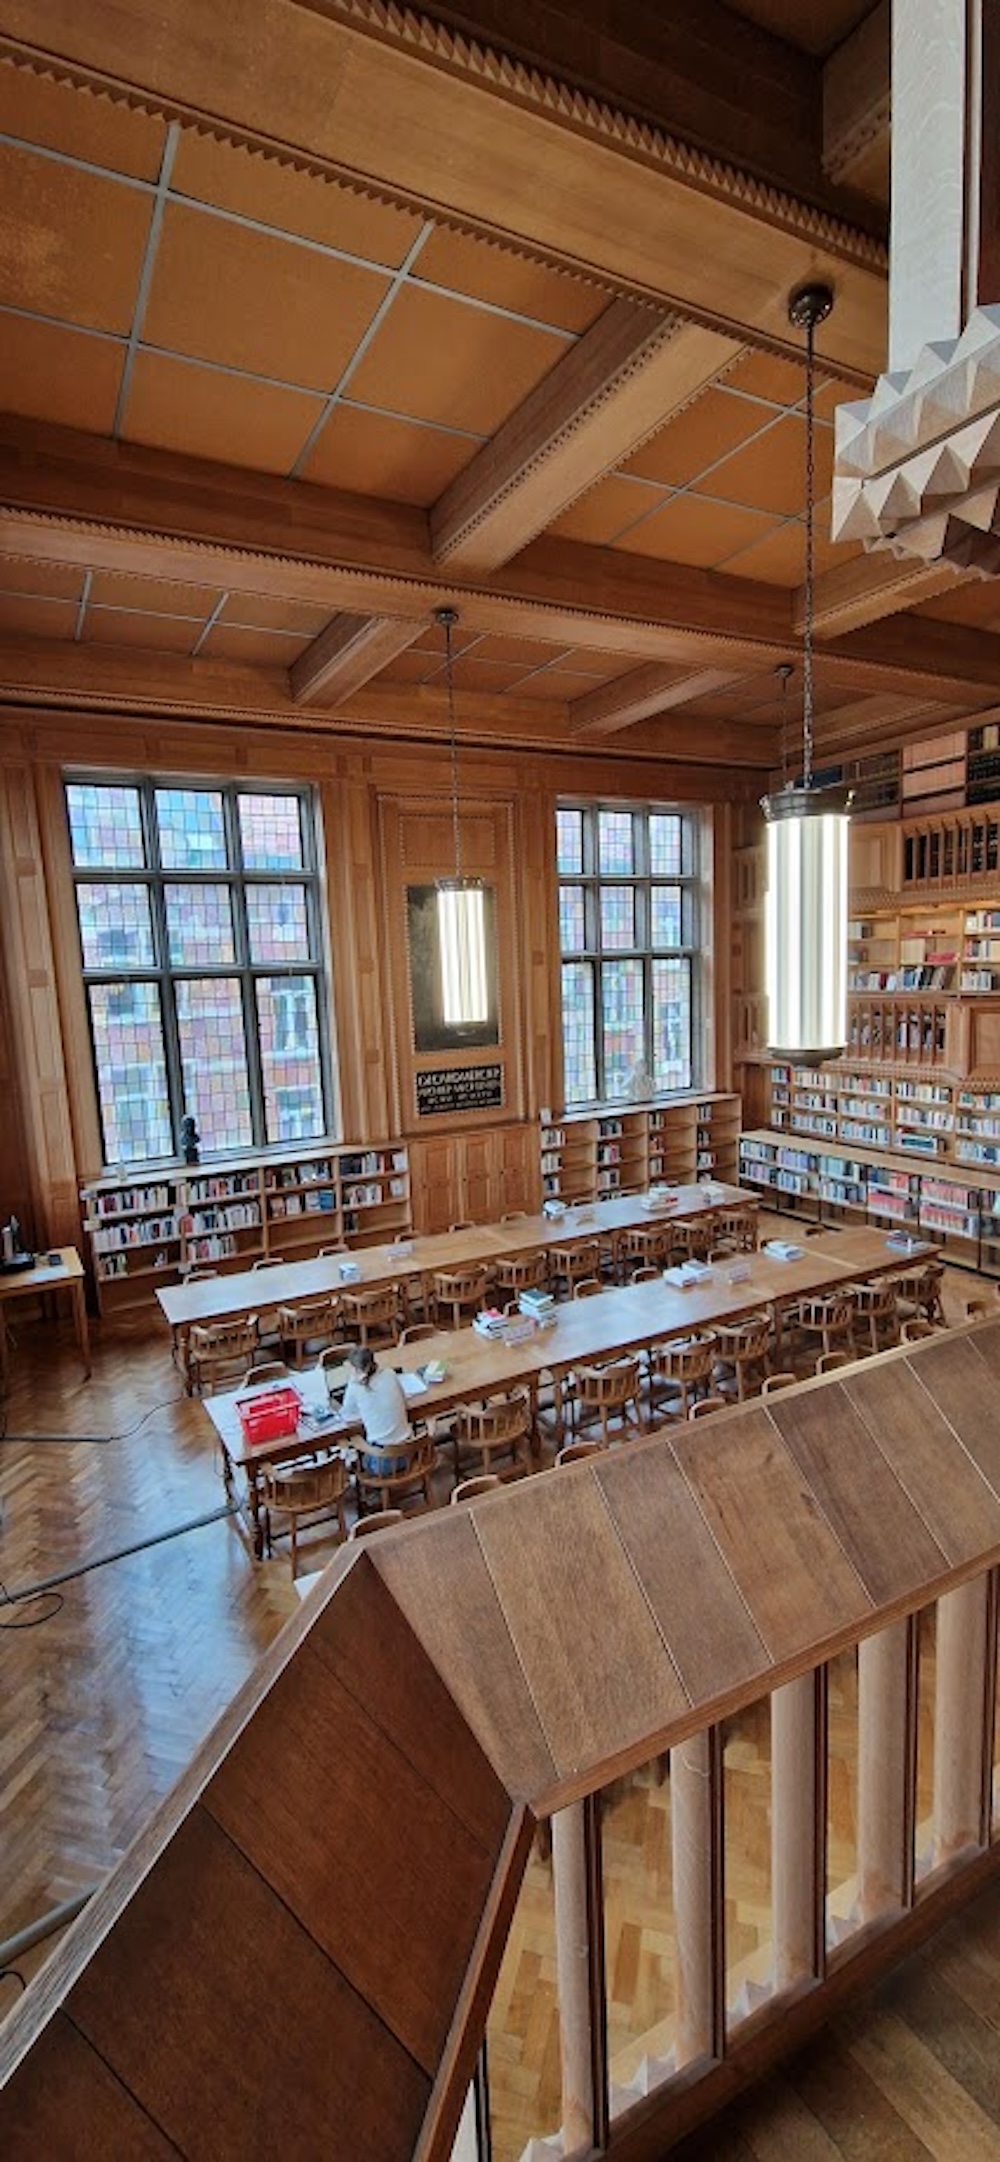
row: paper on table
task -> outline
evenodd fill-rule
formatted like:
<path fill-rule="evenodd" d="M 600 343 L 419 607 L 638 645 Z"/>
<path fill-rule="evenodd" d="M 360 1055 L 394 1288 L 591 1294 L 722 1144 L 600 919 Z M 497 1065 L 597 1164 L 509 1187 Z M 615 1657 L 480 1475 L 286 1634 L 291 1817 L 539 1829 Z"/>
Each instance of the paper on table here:
<path fill-rule="evenodd" d="M 426 1385 L 422 1375 L 418 1372 L 400 1371 L 399 1378 L 404 1394 L 408 1398 L 414 1398 L 425 1393 Z"/>

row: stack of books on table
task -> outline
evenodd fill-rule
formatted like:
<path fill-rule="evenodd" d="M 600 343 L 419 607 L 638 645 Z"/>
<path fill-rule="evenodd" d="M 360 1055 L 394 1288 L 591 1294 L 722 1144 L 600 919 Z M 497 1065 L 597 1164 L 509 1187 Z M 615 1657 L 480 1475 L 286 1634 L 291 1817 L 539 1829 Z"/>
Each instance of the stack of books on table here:
<path fill-rule="evenodd" d="M 663 1272 L 664 1281 L 675 1288 L 690 1288 L 710 1277 L 711 1271 L 708 1265 L 695 1259 L 689 1259 L 680 1264 L 665 1268 Z"/>
<path fill-rule="evenodd" d="M 540 1325 L 555 1319 L 555 1302 L 552 1294 L 539 1288 L 527 1288 L 520 1293 L 518 1303 L 520 1312 Z"/>
<path fill-rule="evenodd" d="M 502 1337 L 506 1323 L 506 1317 L 500 1309 L 486 1309 L 477 1313 L 474 1318 L 473 1327 L 479 1333 L 488 1338 L 497 1338 Z"/>

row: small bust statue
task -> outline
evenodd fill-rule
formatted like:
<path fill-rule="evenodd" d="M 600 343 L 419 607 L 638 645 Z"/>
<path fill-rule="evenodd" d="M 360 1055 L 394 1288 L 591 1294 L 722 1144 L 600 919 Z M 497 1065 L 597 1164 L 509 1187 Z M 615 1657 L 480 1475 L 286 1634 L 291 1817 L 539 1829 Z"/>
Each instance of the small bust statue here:
<path fill-rule="evenodd" d="M 181 1136 L 184 1161 L 189 1164 L 197 1164 L 200 1160 L 199 1142 L 200 1138 L 194 1117 L 188 1114 L 181 1121 Z"/>
<path fill-rule="evenodd" d="M 651 1076 L 644 1059 L 640 1056 L 635 1062 L 629 1078 L 628 1092 L 630 1100 L 637 1103 L 648 1101 L 653 1093 Z"/>

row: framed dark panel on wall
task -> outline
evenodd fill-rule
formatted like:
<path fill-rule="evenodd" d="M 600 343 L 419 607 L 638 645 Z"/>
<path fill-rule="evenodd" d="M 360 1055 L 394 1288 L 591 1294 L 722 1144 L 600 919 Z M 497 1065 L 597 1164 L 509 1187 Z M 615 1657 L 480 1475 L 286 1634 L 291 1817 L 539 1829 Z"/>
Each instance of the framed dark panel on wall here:
<path fill-rule="evenodd" d="M 420 1053 L 493 1047 L 499 1043 L 495 889 L 490 885 L 482 887 L 486 958 L 486 1019 L 454 1026 L 446 1020 L 439 942 L 438 884 L 408 886 L 406 890 L 410 988 L 414 1051 Z"/>

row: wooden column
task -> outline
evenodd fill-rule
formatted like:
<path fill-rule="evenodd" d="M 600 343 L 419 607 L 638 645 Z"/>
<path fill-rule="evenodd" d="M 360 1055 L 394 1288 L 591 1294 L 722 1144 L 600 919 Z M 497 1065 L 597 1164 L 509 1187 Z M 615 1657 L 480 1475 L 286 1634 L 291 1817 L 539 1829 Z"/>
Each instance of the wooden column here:
<path fill-rule="evenodd" d="M 860 1643 L 858 1689 L 858 1901 L 860 1920 L 866 1921 L 907 1904 L 912 1880 L 912 1693 L 915 1687 L 909 1624 L 900 1623 Z"/>
<path fill-rule="evenodd" d="M 985 1700 L 988 1581 L 984 1576 L 939 1599 L 937 1610 L 933 1811 L 933 1859 L 935 1866 L 945 1863 L 983 1840 L 986 1733 Z"/>
<path fill-rule="evenodd" d="M 578 1802 L 552 1815 L 551 1824 L 558 1992 L 560 2017 L 563 2143 L 568 2153 L 592 2144 L 594 2134 L 594 2094 L 591 2019 L 592 2004 L 585 1807 Z"/>
<path fill-rule="evenodd" d="M 702 1732 L 670 1752 L 672 1852 L 676 1979 L 676 2060 L 679 2067 L 714 2052 L 716 2039 L 716 1958 L 714 1853 L 715 1835 L 711 1735 Z"/>
<path fill-rule="evenodd" d="M 776 1690 L 771 1699 L 772 1857 L 772 1891 L 775 1989 L 782 1990 L 817 1972 L 820 1947 L 818 1921 L 822 1888 L 817 1883 L 823 1846 L 818 1836 L 819 1789 L 817 1741 L 817 1694 L 815 1677 L 808 1674 Z"/>

